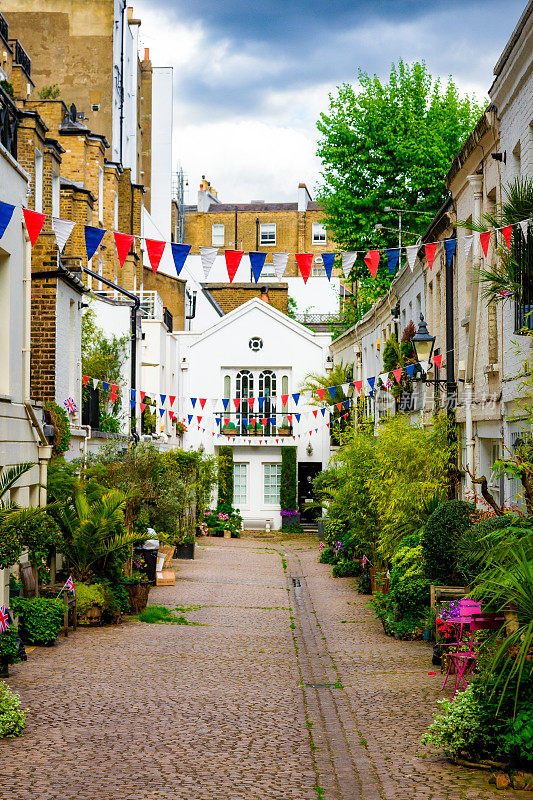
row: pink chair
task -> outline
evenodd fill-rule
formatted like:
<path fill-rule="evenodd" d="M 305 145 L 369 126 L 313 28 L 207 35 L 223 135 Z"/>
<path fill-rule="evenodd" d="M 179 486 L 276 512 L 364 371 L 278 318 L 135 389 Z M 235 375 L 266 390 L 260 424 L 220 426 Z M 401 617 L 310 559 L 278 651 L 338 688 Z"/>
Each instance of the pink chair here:
<path fill-rule="evenodd" d="M 478 653 L 473 651 L 474 639 L 476 631 L 481 630 L 498 630 L 505 624 L 505 618 L 503 614 L 493 613 L 473 613 L 470 623 L 471 636 L 468 651 L 464 652 L 450 653 L 450 661 L 454 664 L 456 673 L 456 680 L 452 697 L 453 699 L 462 682 L 467 688 L 468 684 L 467 676 L 474 672 L 477 664 L 478 657 Z"/>
<path fill-rule="evenodd" d="M 453 623 L 458 629 L 456 642 L 449 644 L 443 644 L 442 647 L 458 648 L 465 645 L 469 647 L 469 651 L 471 651 L 473 639 L 473 634 L 468 642 L 463 640 L 463 635 L 465 627 L 470 627 L 474 614 L 481 614 L 481 604 L 468 598 L 461 598 L 457 617 L 453 618 Z M 452 666 L 455 666 L 452 656 L 460 654 L 450 652 L 450 656 L 448 668 L 442 688 L 443 690 L 446 685 Z M 454 695 L 457 688 L 456 684 Z"/>

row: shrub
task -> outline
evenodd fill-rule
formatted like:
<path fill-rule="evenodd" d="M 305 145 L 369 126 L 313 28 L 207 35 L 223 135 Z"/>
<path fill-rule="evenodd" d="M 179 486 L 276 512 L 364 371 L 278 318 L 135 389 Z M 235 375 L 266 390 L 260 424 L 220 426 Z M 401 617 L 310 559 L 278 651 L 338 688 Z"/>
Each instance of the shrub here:
<path fill-rule="evenodd" d="M 0 657 L 6 657 L 9 664 L 17 663 L 20 660 L 18 654 L 17 637 L 18 631 L 16 626 L 11 625 L 6 632 L 0 634 Z"/>
<path fill-rule="evenodd" d="M 16 529 L 9 521 L 9 517 L 0 521 L 0 569 L 7 568 L 17 562 L 22 552 L 22 546 Z"/>
<path fill-rule="evenodd" d="M 26 713 L 21 707 L 19 693 L 14 693 L 4 682 L 0 682 L 0 738 L 5 737 L 16 737 L 21 735 L 26 723 Z"/>
<path fill-rule="evenodd" d="M 297 509 L 297 495 L 296 472 L 297 457 L 296 448 L 292 447 L 282 449 L 281 483 L 280 486 L 280 501 L 281 509 L 285 510 L 292 511 Z"/>
<path fill-rule="evenodd" d="M 323 548 L 320 553 L 319 560 L 320 563 L 335 564 L 337 560 L 337 557 L 334 548 L 330 546 Z"/>
<path fill-rule="evenodd" d="M 30 644 L 43 645 L 53 644 L 58 636 L 64 617 L 64 603 L 60 600 L 41 598 L 14 598 L 12 602 L 13 611 L 20 615 L 20 632 L 23 639 Z"/>
<path fill-rule="evenodd" d="M 358 560 L 341 560 L 333 566 L 333 570 L 332 571 L 333 577 L 349 577 L 361 575 L 362 569 L 361 562 Z"/>
<path fill-rule="evenodd" d="M 77 608 L 77 612 L 79 616 L 85 615 L 91 606 L 95 605 L 103 609 L 105 605 L 105 598 L 103 588 L 100 584 L 93 584 L 89 585 L 81 582 L 76 582 L 75 586 L 76 592 Z"/>
<path fill-rule="evenodd" d="M 54 427 L 53 454 L 56 456 L 61 456 L 69 449 L 71 434 L 70 424 L 67 412 L 54 401 L 46 401 L 45 408 L 50 417 L 51 423 Z"/>
<path fill-rule="evenodd" d="M 485 553 L 500 541 L 501 536 L 496 533 L 511 526 L 527 528 L 524 533 L 531 529 L 526 521 L 512 514 L 507 514 L 503 516 L 493 516 L 475 523 L 464 532 L 457 542 L 457 571 L 467 583 L 471 582 L 482 570 L 485 565 Z"/>
<path fill-rule="evenodd" d="M 459 500 L 451 500 L 443 503 L 433 512 L 427 522 L 421 537 L 421 543 L 429 575 L 435 580 L 444 583 L 453 581 L 456 573 L 458 541 L 467 529 L 471 527 L 476 511 L 476 505 Z"/>
<path fill-rule="evenodd" d="M 52 517 L 45 513 L 42 513 L 23 522 L 19 525 L 18 531 L 21 544 L 28 549 L 30 563 L 35 566 L 47 558 L 50 549 L 59 547 L 62 540 L 60 528 Z"/>
<path fill-rule="evenodd" d="M 234 484 L 233 465 L 233 449 L 228 446 L 223 446 L 219 448 L 218 461 L 218 497 L 219 501 L 229 504 L 233 503 Z"/>
<path fill-rule="evenodd" d="M 529 704 L 529 707 L 522 708 L 517 714 L 505 736 L 505 750 L 515 757 L 528 762 L 533 762 L 533 706 Z"/>

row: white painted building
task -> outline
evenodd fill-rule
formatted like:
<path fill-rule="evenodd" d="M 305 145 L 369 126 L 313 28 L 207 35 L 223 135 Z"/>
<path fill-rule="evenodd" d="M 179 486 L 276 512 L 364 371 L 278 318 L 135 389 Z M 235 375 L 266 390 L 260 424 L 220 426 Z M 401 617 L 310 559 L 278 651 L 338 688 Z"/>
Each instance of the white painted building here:
<path fill-rule="evenodd" d="M 180 369 L 180 416 L 186 420 L 193 415 L 183 442 L 185 450 L 203 448 L 208 453 L 217 453 L 220 446 L 229 445 L 233 448 L 235 487 L 234 502 L 249 526 L 263 527 L 268 519 L 276 529 L 281 525 L 279 494 L 282 447 L 295 447 L 297 451 L 299 494 L 301 500 L 310 477 L 320 471 L 328 462 L 330 453 L 328 418 L 319 412 L 316 419 L 305 395 L 296 406 L 290 394 L 298 392 L 308 372 L 325 374 L 331 334 L 313 332 L 263 301 L 257 298 L 245 303 L 201 331 L 176 332 Z M 254 432 L 243 420 L 268 418 L 267 424 Z M 259 411 L 258 397 L 266 397 L 263 409 Z M 255 398 L 253 410 L 249 410 L 248 398 Z M 282 404 L 281 395 L 290 395 L 287 404 Z M 199 401 L 201 397 L 207 401 L 202 411 Z M 229 400 L 225 410 L 221 398 Z M 199 398 L 193 408 L 191 397 Z M 296 413 L 301 414 L 300 421 L 296 420 Z M 240 401 L 236 410 L 234 400 Z"/>
<path fill-rule="evenodd" d="M 26 462 L 34 463 L 32 469 L 22 476 L 8 498 L 22 506 L 45 505 L 47 466 L 52 453 L 42 428 L 42 408 L 30 403 L 31 251 L 19 208 L 26 203 L 29 176 L 5 148 L 0 144 L 0 200 L 17 206 L 12 219 L 0 241 L 0 466 L 1 470 Z M 0 605 L 7 603 L 8 570 L 0 570 Z"/>

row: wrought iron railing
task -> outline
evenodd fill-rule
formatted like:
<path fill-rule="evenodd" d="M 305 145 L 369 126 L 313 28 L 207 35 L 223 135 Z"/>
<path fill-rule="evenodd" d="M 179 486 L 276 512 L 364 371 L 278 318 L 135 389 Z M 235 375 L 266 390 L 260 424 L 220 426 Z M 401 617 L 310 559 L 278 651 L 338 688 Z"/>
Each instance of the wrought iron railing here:
<path fill-rule="evenodd" d="M 214 417 L 219 420 L 216 424 L 218 429 L 221 434 L 232 437 L 236 436 L 265 438 L 274 436 L 279 438 L 293 435 L 293 429 L 285 413 L 267 412 L 267 410 L 250 412 L 247 401 L 243 401 L 241 412 L 217 412 Z"/>
<path fill-rule="evenodd" d="M 518 266 L 518 279 L 521 286 L 521 296 L 515 300 L 515 333 L 519 333 L 523 329 L 533 330 L 533 237 L 529 229 L 526 240 L 518 230 L 513 236 L 512 252 L 516 259 Z"/>
<path fill-rule="evenodd" d="M 4 16 L 0 12 L 0 35 L 4 40 L 4 41 L 8 43 L 9 29 L 7 21 Z"/>
<path fill-rule="evenodd" d="M 165 306 L 163 312 L 163 321 L 169 332 L 173 332 L 173 316 L 168 310 Z"/>
<path fill-rule="evenodd" d="M 315 314 L 311 313 L 304 314 L 295 314 L 294 319 L 303 324 L 339 324 L 337 325 L 345 324 L 343 319 L 339 317 L 338 313 Z"/>
<path fill-rule="evenodd" d="M 19 122 L 17 109 L 12 100 L 2 87 L 0 87 L 0 142 L 7 151 L 16 159 L 17 157 L 17 138 L 18 122 Z"/>
<path fill-rule="evenodd" d="M 31 60 L 21 44 L 18 39 L 15 42 L 15 62 L 21 66 L 25 71 L 27 76 L 31 78 Z"/>

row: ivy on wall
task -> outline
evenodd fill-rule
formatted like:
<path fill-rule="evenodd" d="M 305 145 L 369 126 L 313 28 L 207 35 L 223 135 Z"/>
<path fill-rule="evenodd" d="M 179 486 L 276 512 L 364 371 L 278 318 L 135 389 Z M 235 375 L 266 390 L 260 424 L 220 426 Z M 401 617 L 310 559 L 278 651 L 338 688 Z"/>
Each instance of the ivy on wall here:
<path fill-rule="evenodd" d="M 218 458 L 218 498 L 219 502 L 223 502 L 231 505 L 233 502 L 234 484 L 233 461 L 233 449 L 228 446 L 222 446 L 219 451 Z"/>

